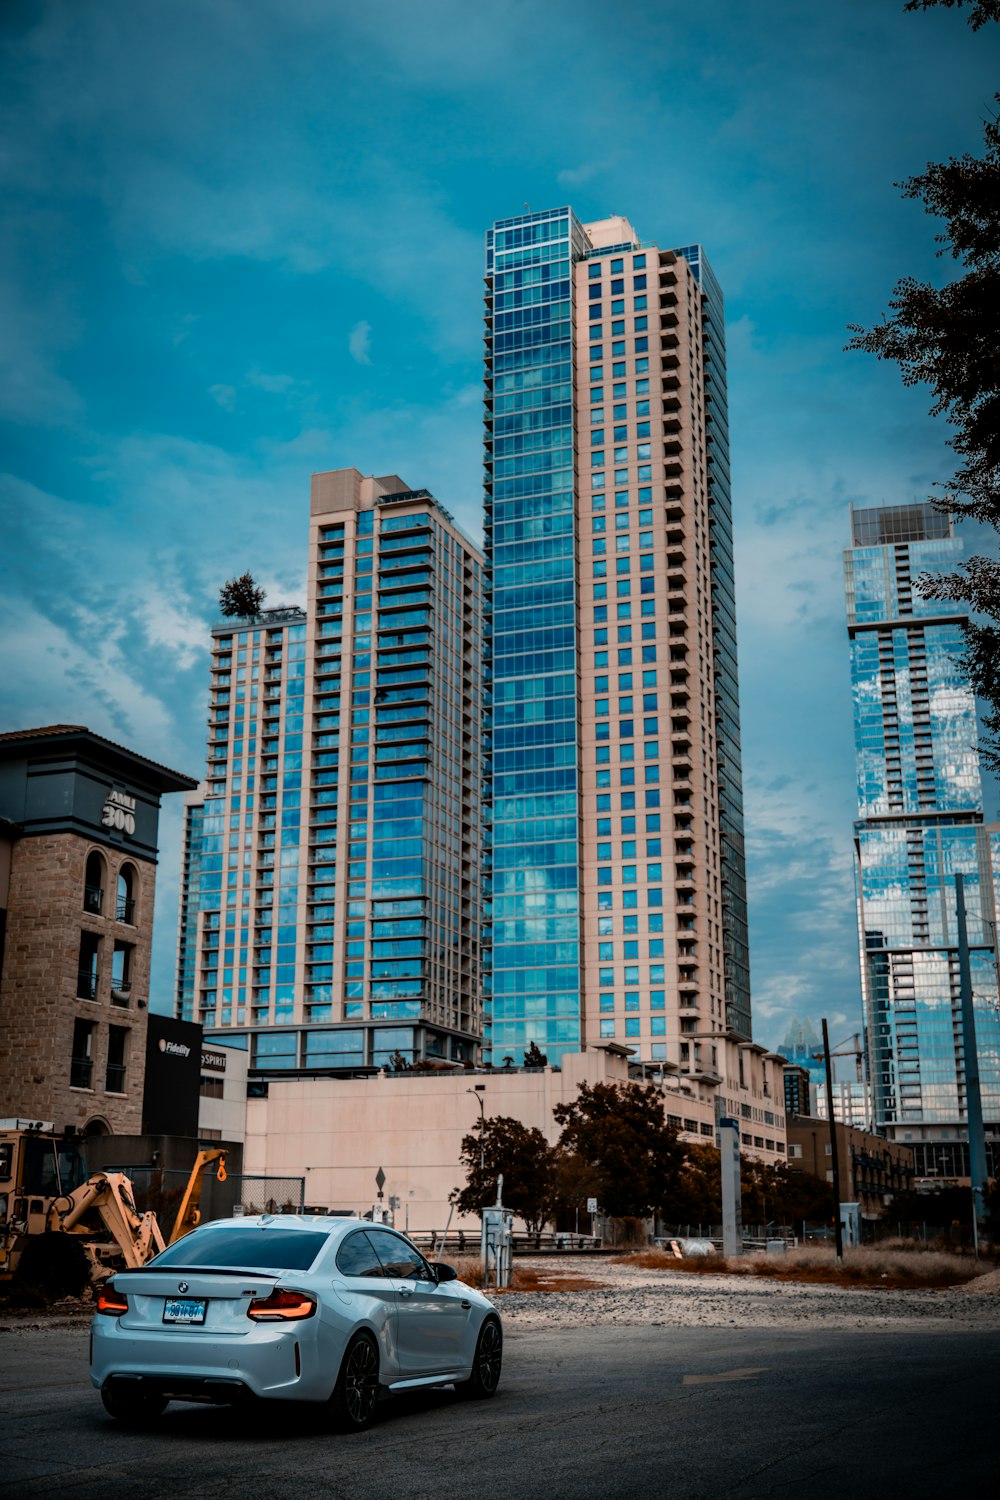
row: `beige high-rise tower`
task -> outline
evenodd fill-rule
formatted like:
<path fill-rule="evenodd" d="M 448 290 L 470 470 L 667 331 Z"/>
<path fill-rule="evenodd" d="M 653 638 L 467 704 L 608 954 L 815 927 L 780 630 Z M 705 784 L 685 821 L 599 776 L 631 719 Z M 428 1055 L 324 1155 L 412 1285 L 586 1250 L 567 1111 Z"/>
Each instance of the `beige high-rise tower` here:
<path fill-rule="evenodd" d="M 250 1048 L 251 1079 L 277 1073 L 334 1073 L 437 1060 L 447 1065 L 477 1058 L 480 1027 L 481 663 L 481 555 L 426 490 L 411 490 L 398 476 L 371 477 L 346 469 L 312 476 L 307 609 L 266 611 L 258 618 L 220 621 L 213 629 L 212 697 L 206 796 L 187 807 L 177 1013 L 204 1023 L 210 1039 Z"/>
<path fill-rule="evenodd" d="M 644 1060 L 706 1075 L 724 1068 L 722 1037 L 751 1035 L 722 296 L 699 246 L 671 249 L 643 242 L 625 218 L 582 224 L 568 207 L 497 222 L 487 239 L 486 550 L 491 569 L 491 664 L 493 684 L 492 985 L 485 1023 L 494 1061 L 521 1058 L 532 1041 L 552 1060 L 581 1047 L 618 1042 Z"/>

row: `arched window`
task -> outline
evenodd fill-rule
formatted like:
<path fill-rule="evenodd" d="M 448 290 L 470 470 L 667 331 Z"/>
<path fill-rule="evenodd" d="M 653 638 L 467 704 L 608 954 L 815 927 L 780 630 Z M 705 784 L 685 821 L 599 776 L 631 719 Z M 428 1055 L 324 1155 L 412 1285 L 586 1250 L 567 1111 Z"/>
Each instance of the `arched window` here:
<path fill-rule="evenodd" d="M 116 919 L 127 924 L 134 924 L 135 902 L 137 891 L 137 878 L 135 868 L 129 864 L 123 864 L 118 874 L 116 898 Z"/>
<path fill-rule="evenodd" d="M 104 893 L 105 865 L 103 858 L 96 850 L 92 850 L 87 857 L 85 869 L 85 883 L 83 905 L 85 911 L 94 915 L 101 915 Z"/>

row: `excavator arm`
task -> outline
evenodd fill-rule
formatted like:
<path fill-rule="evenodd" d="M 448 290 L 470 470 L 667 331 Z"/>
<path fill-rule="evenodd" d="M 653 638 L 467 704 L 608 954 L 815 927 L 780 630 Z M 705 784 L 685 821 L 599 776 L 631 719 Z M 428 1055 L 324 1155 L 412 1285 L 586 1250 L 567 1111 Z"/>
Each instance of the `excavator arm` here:
<path fill-rule="evenodd" d="M 177 1213 L 168 1244 L 172 1244 L 196 1227 L 201 1220 L 200 1201 L 205 1172 L 208 1166 L 218 1161 L 217 1176 L 218 1181 L 226 1181 L 225 1163 L 227 1151 L 221 1147 L 199 1150 Z"/>
<path fill-rule="evenodd" d="M 143 1265 L 164 1247 L 164 1240 L 153 1211 L 138 1214 L 132 1196 L 130 1179 L 122 1172 L 100 1172 L 92 1175 L 87 1182 L 70 1194 L 54 1200 L 48 1215 L 50 1229 L 83 1235 L 93 1231 L 83 1222 L 89 1214 L 97 1214 L 119 1247 L 128 1268 L 135 1268 Z"/>

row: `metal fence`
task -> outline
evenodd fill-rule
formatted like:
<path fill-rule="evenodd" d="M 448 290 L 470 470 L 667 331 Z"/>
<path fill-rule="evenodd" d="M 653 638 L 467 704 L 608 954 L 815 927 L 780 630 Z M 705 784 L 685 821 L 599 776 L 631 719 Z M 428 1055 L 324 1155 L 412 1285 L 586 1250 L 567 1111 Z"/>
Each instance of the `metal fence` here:
<path fill-rule="evenodd" d="M 240 1204 L 245 1215 L 271 1213 L 301 1213 L 304 1206 L 305 1177 L 293 1177 L 259 1176 L 244 1174 L 230 1179 L 238 1184 L 236 1202 Z"/>

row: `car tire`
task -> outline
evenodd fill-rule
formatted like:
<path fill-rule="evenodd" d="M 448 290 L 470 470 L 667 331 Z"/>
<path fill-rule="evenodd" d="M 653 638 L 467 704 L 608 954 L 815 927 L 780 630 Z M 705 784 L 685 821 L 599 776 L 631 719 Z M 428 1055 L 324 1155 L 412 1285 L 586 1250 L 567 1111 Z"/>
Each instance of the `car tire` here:
<path fill-rule="evenodd" d="M 371 1335 L 363 1332 L 354 1335 L 347 1346 L 331 1400 L 335 1429 L 347 1433 L 362 1431 L 369 1426 L 374 1418 L 380 1393 L 378 1348 Z"/>
<path fill-rule="evenodd" d="M 478 1336 L 471 1375 L 468 1380 L 457 1385 L 456 1389 L 463 1396 L 474 1399 L 487 1399 L 495 1395 L 501 1376 L 503 1340 L 501 1325 L 495 1317 L 489 1317 L 484 1321 Z"/>
<path fill-rule="evenodd" d="M 163 1412 L 168 1404 L 166 1398 L 147 1392 L 116 1392 L 106 1386 L 100 1392 L 102 1402 L 107 1413 L 119 1423 L 129 1426 L 142 1426 L 155 1421 Z"/>

